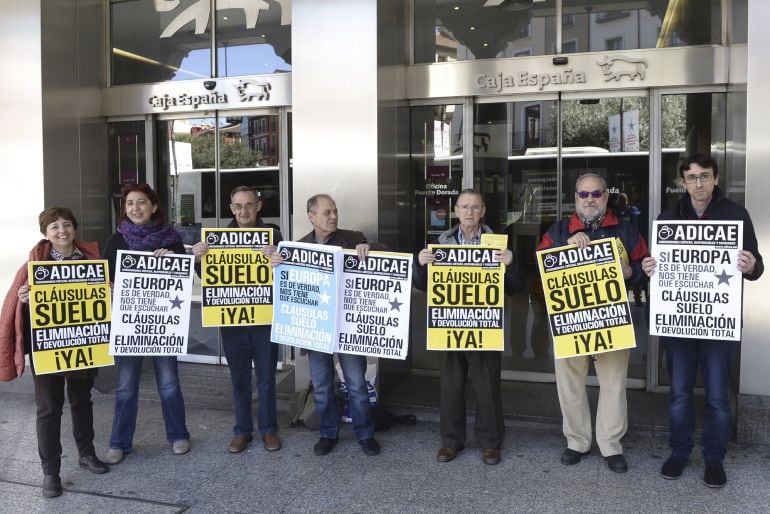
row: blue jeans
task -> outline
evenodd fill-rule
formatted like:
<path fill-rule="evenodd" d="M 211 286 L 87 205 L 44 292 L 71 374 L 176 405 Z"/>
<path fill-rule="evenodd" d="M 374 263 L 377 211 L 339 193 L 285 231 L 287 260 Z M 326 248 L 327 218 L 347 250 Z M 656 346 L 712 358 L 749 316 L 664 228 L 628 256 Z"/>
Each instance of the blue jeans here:
<path fill-rule="evenodd" d="M 138 410 L 138 392 L 143 356 L 115 357 L 118 370 L 118 383 L 116 394 L 115 412 L 109 446 L 114 449 L 119 449 L 127 453 L 132 450 Z M 178 376 L 178 368 L 177 357 L 151 357 L 154 367 L 157 387 L 161 402 L 165 425 L 167 441 L 171 443 L 190 437 L 185 421 L 185 408 Z"/>
<path fill-rule="evenodd" d="M 221 327 L 222 340 L 231 378 L 235 411 L 235 425 L 233 429 L 233 435 L 250 435 L 253 431 L 252 411 L 251 404 L 252 387 L 251 374 L 253 361 L 258 393 L 258 426 L 261 436 L 277 433 L 276 383 L 275 379 L 278 354 L 278 345 L 270 341 L 270 326 L 246 326 L 244 327 Z"/>
<path fill-rule="evenodd" d="M 673 455 L 683 458 L 689 457 L 693 447 L 692 435 L 695 429 L 695 416 L 693 400 L 693 391 L 699 366 L 702 375 L 705 392 L 705 402 L 701 442 L 704 461 L 708 463 L 721 463 L 724 458 L 730 433 L 731 418 L 729 397 L 731 356 L 736 346 L 736 342 L 675 338 L 661 338 L 666 354 L 667 366 L 671 381 L 669 414 L 670 420 L 670 446 Z"/>
<path fill-rule="evenodd" d="M 308 351 L 311 376 L 314 389 L 314 398 L 316 410 L 320 419 L 320 436 L 335 439 L 338 435 L 340 414 L 334 386 L 335 371 L 333 359 L 333 355 L 321 352 Z M 371 407 L 365 378 L 366 366 L 366 357 L 361 355 L 343 354 L 337 354 L 343 373 L 349 396 L 353 432 L 355 437 L 360 441 L 374 436 L 374 425 L 371 413 Z"/>

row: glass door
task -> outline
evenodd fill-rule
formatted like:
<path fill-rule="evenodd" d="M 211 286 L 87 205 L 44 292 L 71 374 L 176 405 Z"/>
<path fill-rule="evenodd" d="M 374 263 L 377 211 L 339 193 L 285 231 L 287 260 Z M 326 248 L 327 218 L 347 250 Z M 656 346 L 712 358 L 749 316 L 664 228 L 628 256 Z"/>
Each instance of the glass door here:
<path fill-rule="evenodd" d="M 181 234 L 188 249 L 200 239 L 202 228 L 226 227 L 233 218 L 230 208 L 230 193 L 235 187 L 243 185 L 257 188 L 262 200 L 261 218 L 266 222 L 282 226 L 282 205 L 289 205 L 281 198 L 281 115 L 277 112 L 267 111 L 258 113 L 223 113 L 210 117 L 162 119 L 156 122 L 156 131 L 158 172 L 156 178 L 157 190 L 166 203 L 167 217 Z M 201 327 L 200 282 L 196 275 L 190 321 L 190 336 L 187 356 L 180 359 L 195 362 L 222 363 L 224 359 L 218 329 Z"/>
<path fill-rule="evenodd" d="M 553 372 L 553 355 L 542 290 L 534 258 L 534 251 L 543 234 L 557 219 L 568 218 L 574 211 L 574 183 L 580 175 L 587 172 L 597 173 L 607 180 L 610 196 L 609 208 L 638 226 L 646 239 L 649 198 L 649 103 L 646 91 L 634 96 L 614 97 L 542 97 L 502 103 L 480 103 L 475 106 L 474 141 L 474 184 L 484 195 L 487 206 L 485 221 L 495 232 L 507 234 L 509 247 L 516 255 L 527 275 L 528 289 L 510 298 L 507 316 L 507 343 L 503 358 L 504 377 L 517 379 L 548 380 Z M 629 378 L 641 380 L 634 385 L 643 385 L 647 375 L 646 366 L 647 340 L 643 306 L 646 298 L 642 287 L 629 291 L 637 338 L 637 348 L 632 353 Z"/>

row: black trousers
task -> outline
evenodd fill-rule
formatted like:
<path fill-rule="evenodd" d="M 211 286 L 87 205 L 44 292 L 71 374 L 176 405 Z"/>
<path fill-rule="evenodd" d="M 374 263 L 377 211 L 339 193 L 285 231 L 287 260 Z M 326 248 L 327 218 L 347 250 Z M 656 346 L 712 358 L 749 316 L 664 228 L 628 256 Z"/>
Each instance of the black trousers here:
<path fill-rule="evenodd" d="M 63 409 L 65 382 L 71 411 L 73 434 L 80 457 L 95 455 L 93 421 L 93 410 L 91 398 L 91 389 L 94 383 L 94 377 L 72 378 L 54 374 L 33 375 L 34 380 L 37 415 L 36 427 L 38 443 L 38 450 L 42 465 L 44 475 L 60 474 L 62 447 L 60 442 L 61 434 L 61 418 Z"/>
<path fill-rule="evenodd" d="M 505 430 L 503 419 L 500 386 L 501 364 L 501 352 L 483 351 L 440 351 L 440 386 L 441 390 L 440 407 L 440 427 L 442 446 L 460 449 L 466 444 L 466 414 L 465 397 L 466 379 L 470 380 L 475 393 L 476 405 L 476 417 L 474 432 L 478 444 L 485 448 L 500 448 L 503 442 Z"/>

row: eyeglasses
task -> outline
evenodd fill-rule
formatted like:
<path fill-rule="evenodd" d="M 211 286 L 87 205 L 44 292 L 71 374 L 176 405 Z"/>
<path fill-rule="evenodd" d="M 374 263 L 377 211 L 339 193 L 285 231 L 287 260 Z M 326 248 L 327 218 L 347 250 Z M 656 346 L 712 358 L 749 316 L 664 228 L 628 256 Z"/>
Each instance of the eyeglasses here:
<path fill-rule="evenodd" d="M 700 175 L 689 175 L 684 178 L 684 182 L 688 184 L 694 184 L 698 181 L 703 184 L 706 184 L 710 182 L 714 179 L 713 175 L 708 173 L 704 173 Z"/>
<path fill-rule="evenodd" d="M 586 199 L 590 196 L 594 198 L 599 198 L 604 194 L 604 190 L 595 190 L 591 191 L 579 191 L 575 193 L 582 199 Z"/>
<path fill-rule="evenodd" d="M 254 209 L 256 209 L 255 208 L 257 204 L 255 203 L 247 203 L 245 204 L 233 204 L 231 205 L 233 210 L 237 212 L 239 212 L 245 209 L 250 211 Z"/>
<path fill-rule="evenodd" d="M 466 204 L 464 205 L 458 205 L 456 206 L 458 210 L 465 211 L 480 212 L 483 206 L 479 205 L 472 205 Z"/>

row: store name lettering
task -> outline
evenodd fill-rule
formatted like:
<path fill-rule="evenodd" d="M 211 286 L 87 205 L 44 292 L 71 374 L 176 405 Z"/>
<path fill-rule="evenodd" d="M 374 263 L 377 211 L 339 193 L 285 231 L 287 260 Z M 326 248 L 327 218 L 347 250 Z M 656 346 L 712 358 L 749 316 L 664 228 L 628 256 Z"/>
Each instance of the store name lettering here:
<path fill-rule="evenodd" d="M 550 85 L 579 84 L 586 84 L 586 73 L 581 71 L 575 72 L 571 69 L 566 69 L 557 73 L 532 73 L 525 71 L 514 74 L 510 74 L 506 75 L 501 72 L 496 75 L 482 74 L 476 76 L 476 86 L 482 89 L 494 90 L 496 92 L 501 92 L 505 89 L 517 87 L 535 87 L 541 91 Z"/>
<path fill-rule="evenodd" d="M 187 107 L 191 106 L 194 109 L 198 109 L 199 106 L 226 104 L 228 103 L 228 98 L 226 94 L 222 93 L 213 92 L 208 94 L 195 95 L 181 94 L 177 96 L 172 96 L 167 94 L 161 95 L 156 95 L 149 98 L 149 105 L 155 108 L 161 108 L 165 111 L 172 107 L 182 106 Z"/>

